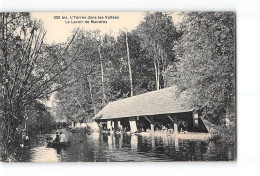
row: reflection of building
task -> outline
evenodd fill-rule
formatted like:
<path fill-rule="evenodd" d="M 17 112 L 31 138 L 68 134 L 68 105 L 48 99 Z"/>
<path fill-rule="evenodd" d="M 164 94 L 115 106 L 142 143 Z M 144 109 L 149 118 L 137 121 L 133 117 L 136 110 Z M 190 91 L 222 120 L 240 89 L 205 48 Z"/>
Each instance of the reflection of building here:
<path fill-rule="evenodd" d="M 73 114 L 73 117 L 72 115 L 70 120 L 71 122 L 71 127 L 74 128 L 86 128 L 87 126 L 87 124 L 85 114 L 86 114 L 84 110 L 78 110 L 77 113 Z"/>
<path fill-rule="evenodd" d="M 137 132 L 143 132 L 148 131 L 152 132 L 157 131 L 162 131 L 166 130 L 176 134 L 182 132 L 208 132 L 204 124 L 199 115 L 199 111 L 194 108 L 189 107 L 186 99 L 185 98 L 185 94 L 181 94 L 180 96 L 176 96 L 176 87 L 171 87 L 163 89 L 146 93 L 112 102 L 106 105 L 99 113 L 95 115 L 93 119 L 100 124 L 103 129 L 112 130 L 116 130 L 118 129 L 126 131 Z"/>
<path fill-rule="evenodd" d="M 86 128 L 87 126 L 86 120 L 84 119 L 79 119 L 81 120 L 76 120 L 71 122 L 71 127 L 74 128 Z"/>

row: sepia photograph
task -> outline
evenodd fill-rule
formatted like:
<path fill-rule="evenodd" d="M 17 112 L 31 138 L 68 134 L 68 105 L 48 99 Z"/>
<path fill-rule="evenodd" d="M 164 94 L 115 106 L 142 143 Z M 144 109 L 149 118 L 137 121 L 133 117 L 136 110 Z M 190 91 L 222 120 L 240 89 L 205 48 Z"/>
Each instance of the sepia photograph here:
<path fill-rule="evenodd" d="M 60 162 L 137 162 L 216 161 L 236 161 L 237 156 L 236 77 L 236 13 L 232 11 L 153 11 L 149 12 L 0 12 L 0 19 L 0 141 L 0 162 L 22 162 L 53 163 Z"/>

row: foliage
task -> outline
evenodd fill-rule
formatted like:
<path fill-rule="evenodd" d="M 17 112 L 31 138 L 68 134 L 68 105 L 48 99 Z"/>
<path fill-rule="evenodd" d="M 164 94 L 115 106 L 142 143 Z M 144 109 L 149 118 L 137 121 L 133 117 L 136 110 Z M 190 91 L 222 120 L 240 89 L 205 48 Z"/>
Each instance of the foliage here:
<path fill-rule="evenodd" d="M 188 13 L 184 13 L 184 18 L 182 24 L 182 28 L 183 36 L 178 42 L 175 48 L 176 54 L 179 61 L 177 64 L 178 80 L 178 84 L 181 90 L 185 90 L 190 97 L 189 100 L 191 106 L 204 109 L 204 115 L 209 118 L 210 121 L 219 124 L 225 117 L 221 114 L 226 113 L 227 115 L 234 114 L 235 108 L 235 29 L 235 17 L 233 12 L 190 12 Z M 235 120 L 231 118 L 230 120 Z"/>
<path fill-rule="evenodd" d="M 22 124 L 28 119 L 26 115 L 32 106 L 32 103 L 39 99 L 44 100 L 48 99 L 49 95 L 60 88 L 56 86 L 55 82 L 61 78 L 63 73 L 76 61 L 77 58 L 75 54 L 64 62 L 64 54 L 68 48 L 69 44 L 65 47 L 58 45 L 49 46 L 44 44 L 43 40 L 46 33 L 40 22 L 31 20 L 29 13 L 1 13 L 1 39 L 0 66 L 1 98 L 3 100 L 1 106 L 1 112 L 3 115 L 1 118 L 2 132 L 3 138 L 1 147 L 5 154 L 6 155 L 12 154 L 20 145 L 16 142 L 20 140 L 21 134 L 23 130 Z"/>
<path fill-rule="evenodd" d="M 53 116 L 50 112 L 50 109 L 49 109 L 43 104 L 38 101 L 35 101 L 31 103 L 31 108 L 26 111 L 26 120 L 22 126 L 29 126 L 26 128 L 20 129 L 23 130 L 29 134 L 34 135 L 53 129 L 53 128 L 56 124 L 56 123 Z"/>
<path fill-rule="evenodd" d="M 68 52 L 71 56 L 75 52 L 74 45 L 77 46 L 79 55 L 79 62 L 73 65 L 66 73 L 66 79 L 59 82 L 60 85 L 75 79 L 75 83 L 56 93 L 57 105 L 55 110 L 60 117 L 65 116 L 72 121 L 75 121 L 84 119 L 89 120 L 109 102 L 131 96 L 131 78 L 133 86 L 133 93 L 135 95 L 156 89 L 156 79 L 155 72 L 160 79 L 160 88 L 166 87 L 166 68 L 170 66 L 174 61 L 175 57 L 172 49 L 175 44 L 174 43 L 180 36 L 173 24 L 172 17 L 164 13 L 150 13 L 146 14 L 145 21 L 141 23 L 135 30 L 129 32 L 121 31 L 116 38 L 108 34 L 101 35 L 99 31 L 81 31 L 77 34 L 76 39 L 72 44 L 72 46 Z M 126 42 L 128 45 L 131 70 L 132 74 L 132 79 L 129 75 L 129 66 Z M 160 52 L 165 54 L 158 54 Z M 154 65 L 156 63 L 156 69 Z"/>
<path fill-rule="evenodd" d="M 146 51 L 146 57 L 148 57 L 150 61 L 154 66 L 149 69 L 153 68 L 155 80 L 154 78 L 155 83 L 156 90 L 167 87 L 167 83 L 168 79 L 167 75 L 167 71 L 169 67 L 174 64 L 175 60 L 176 60 L 174 51 L 173 49 L 177 41 L 181 35 L 181 33 L 177 31 L 175 27 L 171 16 L 166 13 L 158 12 L 153 13 L 147 13 L 143 22 L 139 25 L 135 31 L 140 36 L 141 40 L 142 49 Z"/>

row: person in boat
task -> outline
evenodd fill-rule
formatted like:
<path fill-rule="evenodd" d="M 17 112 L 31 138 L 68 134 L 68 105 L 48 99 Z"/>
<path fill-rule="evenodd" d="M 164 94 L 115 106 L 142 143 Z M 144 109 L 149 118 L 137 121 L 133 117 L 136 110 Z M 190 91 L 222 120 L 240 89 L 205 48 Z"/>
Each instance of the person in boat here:
<path fill-rule="evenodd" d="M 54 137 L 53 142 L 60 142 L 60 136 L 58 132 L 56 132 L 55 139 Z"/>
<path fill-rule="evenodd" d="M 65 134 L 64 135 L 61 131 L 60 134 L 60 142 L 67 142 L 67 140 Z"/>

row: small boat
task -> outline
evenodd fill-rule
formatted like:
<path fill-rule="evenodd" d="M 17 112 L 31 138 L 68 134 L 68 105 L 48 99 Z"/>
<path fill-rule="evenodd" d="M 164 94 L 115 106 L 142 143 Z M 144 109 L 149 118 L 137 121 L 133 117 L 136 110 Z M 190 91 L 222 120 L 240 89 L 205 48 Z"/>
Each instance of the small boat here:
<path fill-rule="evenodd" d="M 68 142 L 47 142 L 47 147 L 52 148 L 63 148 L 70 147 L 70 141 L 66 141 Z"/>

